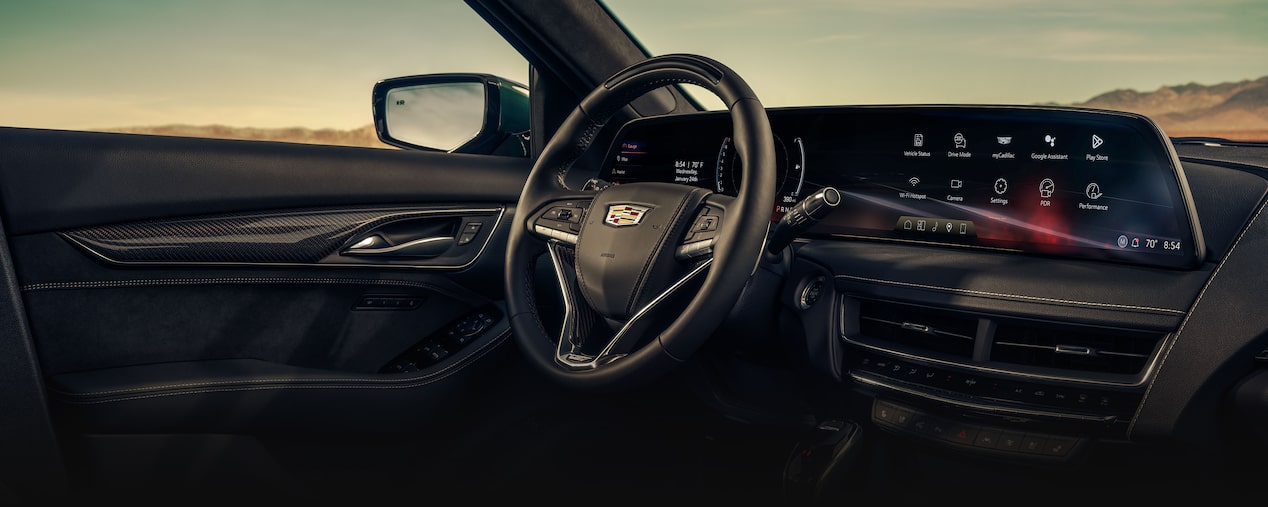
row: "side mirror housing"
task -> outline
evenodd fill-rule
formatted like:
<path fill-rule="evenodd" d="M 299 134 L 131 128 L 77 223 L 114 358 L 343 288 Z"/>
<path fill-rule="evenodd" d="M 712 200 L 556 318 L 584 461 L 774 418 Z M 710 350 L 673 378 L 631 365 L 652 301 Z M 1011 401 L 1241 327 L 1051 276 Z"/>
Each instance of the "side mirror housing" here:
<path fill-rule="evenodd" d="M 529 155 L 529 110 L 528 89 L 523 84 L 488 74 L 447 73 L 398 77 L 379 81 L 373 86 L 372 103 L 374 123 L 378 137 L 384 143 L 401 148 L 456 153 L 487 154 L 525 157 Z"/>

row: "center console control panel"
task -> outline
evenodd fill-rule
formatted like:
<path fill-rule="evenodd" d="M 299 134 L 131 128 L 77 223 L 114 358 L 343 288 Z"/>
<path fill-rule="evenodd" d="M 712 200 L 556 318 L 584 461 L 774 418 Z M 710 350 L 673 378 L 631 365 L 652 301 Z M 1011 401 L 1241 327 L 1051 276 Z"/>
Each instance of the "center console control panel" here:
<path fill-rule="evenodd" d="M 1074 459 L 1087 446 L 1088 438 L 1041 431 L 1020 431 L 1014 428 L 965 422 L 928 413 L 912 407 L 878 399 L 873 404 L 871 416 L 873 423 L 889 431 L 970 452 L 1002 458 L 1062 462 Z"/>

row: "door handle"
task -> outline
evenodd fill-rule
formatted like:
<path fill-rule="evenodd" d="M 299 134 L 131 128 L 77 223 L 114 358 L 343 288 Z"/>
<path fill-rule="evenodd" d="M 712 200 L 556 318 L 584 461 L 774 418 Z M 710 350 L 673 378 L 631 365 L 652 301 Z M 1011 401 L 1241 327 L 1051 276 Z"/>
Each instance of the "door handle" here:
<path fill-rule="evenodd" d="M 341 252 L 342 255 L 359 256 L 398 257 L 435 257 L 447 251 L 456 244 L 456 238 L 445 236 L 422 238 L 395 245 L 388 245 L 387 241 L 380 236 L 375 235 L 367 237 Z"/>

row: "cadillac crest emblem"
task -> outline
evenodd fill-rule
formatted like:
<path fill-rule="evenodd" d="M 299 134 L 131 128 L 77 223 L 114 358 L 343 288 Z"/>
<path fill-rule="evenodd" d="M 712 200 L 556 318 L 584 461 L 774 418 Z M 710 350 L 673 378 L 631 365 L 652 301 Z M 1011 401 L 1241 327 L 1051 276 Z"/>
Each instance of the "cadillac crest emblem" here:
<path fill-rule="evenodd" d="M 604 219 L 604 223 L 616 227 L 634 226 L 639 224 L 645 215 L 649 210 L 649 208 L 630 204 L 615 204 L 608 206 L 607 213 Z"/>

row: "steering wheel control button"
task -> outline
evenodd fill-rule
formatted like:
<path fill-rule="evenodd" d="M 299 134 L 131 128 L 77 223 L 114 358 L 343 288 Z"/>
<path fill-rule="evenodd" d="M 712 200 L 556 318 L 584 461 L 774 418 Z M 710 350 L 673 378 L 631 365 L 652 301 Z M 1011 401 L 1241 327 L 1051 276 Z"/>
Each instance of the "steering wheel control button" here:
<path fill-rule="evenodd" d="M 675 257 L 680 260 L 686 260 L 711 254 L 715 239 L 706 239 L 687 243 L 679 246 L 675 253 Z"/>
<path fill-rule="evenodd" d="M 534 226 L 534 232 L 545 237 L 562 241 L 571 244 L 575 244 L 577 240 L 577 236 L 573 231 L 570 223 L 561 221 L 544 219 L 539 219 Z"/>
<path fill-rule="evenodd" d="M 550 206 L 532 221 L 532 231 L 543 238 L 550 240 L 555 240 L 572 245 L 576 244 L 581 228 L 581 224 L 589 205 L 589 201 L 567 201 Z"/>
<path fill-rule="evenodd" d="M 572 233 L 568 229 L 561 230 L 561 228 L 566 228 L 568 225 L 561 225 L 557 223 L 552 223 L 544 225 L 540 224 L 535 226 L 534 230 L 539 234 L 548 238 L 558 240 L 570 244 L 575 244 L 577 241 L 577 235 Z"/>
<path fill-rule="evenodd" d="M 562 221 L 572 223 L 580 223 L 582 215 L 584 214 L 584 209 L 576 206 L 556 206 L 547 211 L 545 218 L 552 220 Z"/>
<path fill-rule="evenodd" d="M 682 242 L 684 244 L 715 238 L 717 231 L 721 224 L 722 214 L 720 210 L 709 206 L 704 206 L 697 214 L 693 220 L 691 225 L 687 230 Z"/>
<path fill-rule="evenodd" d="M 720 221 L 719 217 L 711 215 L 706 215 L 698 218 L 693 231 L 700 232 L 708 232 L 717 230 Z"/>

